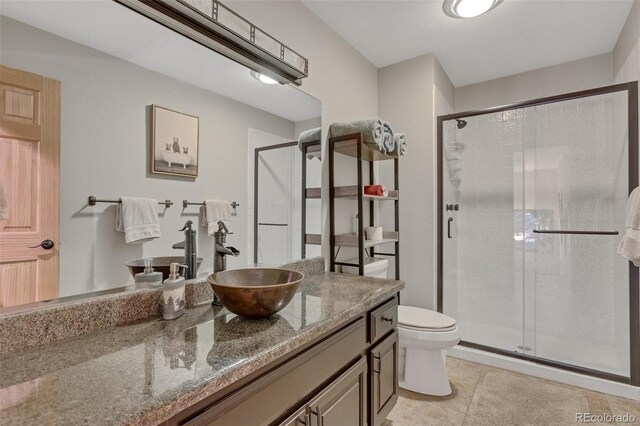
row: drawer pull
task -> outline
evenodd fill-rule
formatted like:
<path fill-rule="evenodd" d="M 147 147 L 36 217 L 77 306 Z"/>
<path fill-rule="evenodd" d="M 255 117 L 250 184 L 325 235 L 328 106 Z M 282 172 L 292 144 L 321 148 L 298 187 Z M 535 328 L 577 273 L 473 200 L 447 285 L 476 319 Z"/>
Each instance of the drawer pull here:
<path fill-rule="evenodd" d="M 299 423 L 300 423 L 306 426 L 310 426 L 310 418 L 309 413 L 305 413 L 303 419 L 297 419 Z"/>
<path fill-rule="evenodd" d="M 312 409 L 310 410 L 313 415 L 317 416 L 317 424 L 318 426 L 322 426 L 323 421 L 322 420 L 321 409 L 319 405 L 317 405 L 315 411 Z"/>
<path fill-rule="evenodd" d="M 382 316 L 381 319 L 383 321 L 393 323 L 393 318 L 386 317 Z"/>
<path fill-rule="evenodd" d="M 373 356 L 374 360 L 372 369 L 375 374 L 380 374 L 380 368 L 379 368 L 381 364 L 380 354 L 373 354 Z M 375 361 L 378 361 L 378 368 L 376 371 L 376 365 Z"/>

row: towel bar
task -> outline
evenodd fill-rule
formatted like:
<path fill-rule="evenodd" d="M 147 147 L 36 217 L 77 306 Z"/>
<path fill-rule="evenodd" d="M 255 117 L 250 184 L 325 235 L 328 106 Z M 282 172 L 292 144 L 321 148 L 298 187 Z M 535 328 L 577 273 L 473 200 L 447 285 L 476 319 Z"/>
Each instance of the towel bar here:
<path fill-rule="evenodd" d="M 183 208 L 187 208 L 188 205 L 195 205 L 204 206 L 205 204 L 205 202 L 190 202 L 187 200 L 183 200 Z M 231 207 L 232 207 L 234 211 L 233 213 L 235 214 L 237 213 L 236 210 L 237 207 L 241 205 L 234 201 L 231 203 Z"/>
<path fill-rule="evenodd" d="M 532 233 L 547 234 L 558 234 L 581 235 L 617 235 L 620 233 L 617 231 L 588 231 L 566 230 L 542 230 L 534 229 Z"/>
<path fill-rule="evenodd" d="M 121 203 L 121 200 L 104 200 L 98 199 L 94 196 L 89 196 L 88 199 L 88 205 L 91 206 L 95 206 L 96 203 Z M 164 201 L 158 201 L 158 204 L 161 204 L 165 206 L 165 208 L 168 208 L 173 205 L 173 202 L 168 199 Z"/>

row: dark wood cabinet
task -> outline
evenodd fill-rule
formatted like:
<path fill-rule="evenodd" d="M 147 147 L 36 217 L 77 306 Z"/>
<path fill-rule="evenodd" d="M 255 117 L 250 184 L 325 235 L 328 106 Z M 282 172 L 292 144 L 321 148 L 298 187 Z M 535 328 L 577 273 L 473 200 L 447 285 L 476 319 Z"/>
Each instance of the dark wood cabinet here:
<path fill-rule="evenodd" d="M 245 384 L 237 383 L 235 391 L 228 391 L 222 395 L 213 395 L 172 418 L 166 425 L 213 426 L 264 425 L 278 424 L 282 426 L 377 426 L 382 423 L 397 401 L 398 376 L 397 371 L 398 342 L 397 323 L 397 300 L 394 296 L 349 324 L 329 333 L 325 338 L 286 360 L 279 362 L 277 366 Z"/>
<path fill-rule="evenodd" d="M 367 422 L 367 358 L 363 358 L 325 389 L 313 400 L 308 404 L 309 416 L 310 421 L 309 426 L 365 426 Z"/>
<path fill-rule="evenodd" d="M 382 424 L 389 413 L 396 403 L 398 398 L 398 332 L 394 331 L 379 344 L 370 351 L 370 371 L 369 373 L 371 385 L 370 400 L 370 417 L 372 426 L 377 426 Z"/>

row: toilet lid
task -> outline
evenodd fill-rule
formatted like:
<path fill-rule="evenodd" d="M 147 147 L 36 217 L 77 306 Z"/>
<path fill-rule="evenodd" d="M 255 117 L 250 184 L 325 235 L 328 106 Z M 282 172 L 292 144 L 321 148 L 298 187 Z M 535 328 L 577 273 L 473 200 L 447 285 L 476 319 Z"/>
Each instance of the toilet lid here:
<path fill-rule="evenodd" d="M 425 329 L 449 329 L 456 325 L 455 319 L 444 314 L 430 310 L 407 306 L 399 306 L 398 311 L 398 323 L 406 326 Z"/>

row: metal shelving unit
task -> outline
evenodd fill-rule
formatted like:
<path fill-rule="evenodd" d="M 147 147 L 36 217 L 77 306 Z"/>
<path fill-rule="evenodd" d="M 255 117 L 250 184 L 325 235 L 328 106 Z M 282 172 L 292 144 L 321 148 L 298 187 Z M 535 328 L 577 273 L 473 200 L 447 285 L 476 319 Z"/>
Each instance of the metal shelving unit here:
<path fill-rule="evenodd" d="M 330 215 L 330 270 L 335 272 L 335 266 L 358 266 L 360 275 L 364 275 L 364 261 L 366 249 L 371 248 L 369 256 L 389 256 L 395 258 L 395 278 L 399 279 L 400 260 L 399 245 L 399 197 L 398 158 L 394 156 L 384 154 L 363 141 L 363 136 L 359 133 L 329 139 L 329 183 Z M 384 232 L 382 240 L 377 241 L 365 240 L 364 231 L 364 201 L 369 201 L 369 226 L 373 226 L 375 222 L 375 210 L 374 206 L 376 202 L 394 202 L 395 230 Z M 364 195 L 363 162 L 367 162 L 369 170 L 369 185 L 375 182 L 374 165 L 375 161 L 393 161 L 394 167 L 394 186 L 387 197 Z M 335 201 L 339 198 L 357 200 L 358 208 L 358 233 L 335 235 Z M 335 174 L 334 166 L 336 153 L 355 158 L 357 163 L 357 186 L 335 186 Z M 353 247 L 358 249 L 358 264 L 336 261 L 337 253 L 341 247 Z M 394 253 L 376 252 L 375 246 L 394 242 L 395 249 Z M 305 196 L 309 198 L 320 196 L 316 188 L 307 189 Z"/>
<path fill-rule="evenodd" d="M 321 140 L 317 141 L 309 142 L 302 145 L 302 154 L 301 173 L 302 181 L 301 188 L 302 192 L 301 219 L 301 258 L 306 259 L 306 245 L 321 245 L 321 234 L 306 234 L 306 203 L 308 199 L 321 199 L 321 188 L 306 188 L 307 172 L 307 155 L 313 153 L 317 153 L 321 151 Z"/>

